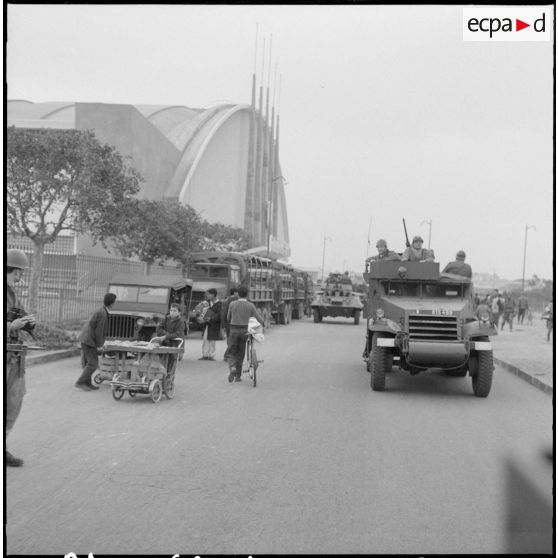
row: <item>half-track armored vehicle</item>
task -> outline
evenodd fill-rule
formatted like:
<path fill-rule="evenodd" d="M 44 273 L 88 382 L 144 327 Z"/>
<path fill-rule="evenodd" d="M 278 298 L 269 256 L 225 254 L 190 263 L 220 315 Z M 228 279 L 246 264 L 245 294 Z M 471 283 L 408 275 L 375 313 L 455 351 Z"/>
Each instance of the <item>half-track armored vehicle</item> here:
<path fill-rule="evenodd" d="M 359 294 L 354 292 L 351 280 L 348 275 L 337 273 L 330 273 L 326 280 L 325 284 L 321 290 L 317 291 L 311 305 L 313 314 L 314 322 L 318 323 L 322 321 L 323 317 L 338 317 L 353 318 L 355 326 L 359 324 L 363 306 Z"/>
<path fill-rule="evenodd" d="M 494 366 L 490 337 L 497 334 L 489 312 L 482 312 L 477 317 L 473 301 L 473 286 L 470 279 L 458 275 L 440 273 L 438 262 L 388 261 L 371 261 L 367 266 L 364 277 L 369 286 L 368 300 L 364 315 L 367 320 L 365 347 L 363 355 L 368 370 L 371 374 L 371 388 L 376 391 L 384 391 L 387 375 L 395 362 L 399 367 L 413 375 L 431 368 L 443 369 L 448 375 L 461 376 L 471 375 L 474 396 L 485 397 L 490 393 Z"/>

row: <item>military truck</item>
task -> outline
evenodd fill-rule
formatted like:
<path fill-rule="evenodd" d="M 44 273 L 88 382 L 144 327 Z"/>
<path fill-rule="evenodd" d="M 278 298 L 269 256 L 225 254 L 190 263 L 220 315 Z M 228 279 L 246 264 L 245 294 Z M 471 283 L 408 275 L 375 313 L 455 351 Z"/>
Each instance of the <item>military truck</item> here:
<path fill-rule="evenodd" d="M 175 277 L 163 275 L 146 275 L 131 273 L 120 273 L 111 278 L 108 285 L 108 291 L 117 295 L 116 301 L 109 314 L 107 339 L 129 340 L 133 339 L 137 340 L 148 341 L 154 336 L 157 326 L 163 319 L 168 312 L 171 303 L 177 303 L 186 323 L 188 322 L 188 310 L 191 300 L 193 281 L 188 278 Z"/>
<path fill-rule="evenodd" d="M 355 326 L 359 324 L 363 306 L 359 294 L 353 291 L 352 281 L 347 274 L 334 273 L 330 273 L 326 280 L 322 290 L 317 291 L 311 304 L 313 315 L 314 323 L 318 323 L 322 321 L 323 317 L 338 317 L 353 318 Z"/>
<path fill-rule="evenodd" d="M 254 304 L 263 317 L 266 329 L 270 327 L 273 307 L 273 293 L 275 286 L 275 273 L 272 267 L 272 260 L 244 253 L 223 251 L 206 251 L 192 254 L 188 275 L 194 279 L 193 293 L 191 309 L 202 300 L 205 292 L 208 288 L 215 287 L 221 299 L 227 296 L 232 287 L 246 286 L 249 290 L 248 297 Z"/>
<path fill-rule="evenodd" d="M 372 261 L 367 266 L 364 277 L 369 286 L 368 300 L 364 315 L 367 320 L 365 347 L 363 355 L 368 370 L 371 374 L 371 388 L 376 391 L 384 391 L 386 382 L 386 374 L 390 372 L 394 363 L 412 375 L 433 368 L 444 369 L 448 375 L 460 376 L 471 375 L 474 396 L 487 397 L 491 388 L 493 372 L 493 355 L 490 337 L 497 334 L 488 311 L 475 315 L 473 299 L 473 285 L 470 279 L 458 275 L 440 273 L 438 262 L 388 261 Z"/>

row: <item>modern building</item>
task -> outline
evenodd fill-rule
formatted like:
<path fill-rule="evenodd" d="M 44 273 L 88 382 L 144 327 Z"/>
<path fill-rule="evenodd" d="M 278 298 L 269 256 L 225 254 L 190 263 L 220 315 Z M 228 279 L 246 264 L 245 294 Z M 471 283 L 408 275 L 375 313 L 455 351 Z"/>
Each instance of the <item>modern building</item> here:
<path fill-rule="evenodd" d="M 261 254 L 281 258 L 290 256 L 288 225 L 284 186 L 278 156 L 278 118 L 267 110 L 256 110 L 254 101 L 251 105 L 224 104 L 204 109 L 175 106 L 135 105 L 68 102 L 53 102 L 35 103 L 25 100 L 7 100 L 7 125 L 23 128 L 45 128 L 91 130 L 100 141 L 114 146 L 123 157 L 129 157 L 130 163 L 144 179 L 139 196 L 148 199 L 174 199 L 197 210 L 205 220 L 242 228 L 251 235 Z M 101 255 L 102 247 L 93 247 L 86 237 L 78 239 L 77 252 Z"/>

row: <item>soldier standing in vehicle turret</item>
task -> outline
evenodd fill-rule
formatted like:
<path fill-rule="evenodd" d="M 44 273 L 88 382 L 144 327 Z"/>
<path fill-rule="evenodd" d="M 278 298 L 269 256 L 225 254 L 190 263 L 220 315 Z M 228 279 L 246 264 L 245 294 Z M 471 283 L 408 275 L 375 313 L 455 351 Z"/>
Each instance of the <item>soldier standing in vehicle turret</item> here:
<path fill-rule="evenodd" d="M 376 247 L 378 251 L 377 255 L 367 258 L 366 263 L 373 261 L 378 261 L 383 260 L 387 261 L 392 260 L 401 260 L 401 257 L 397 253 L 393 251 L 388 249 L 387 242 L 383 239 L 379 239 L 376 244 Z"/>
<path fill-rule="evenodd" d="M 430 249 L 422 248 L 423 241 L 422 237 L 418 235 L 413 237 L 411 246 L 407 247 L 404 252 L 401 259 L 404 261 L 425 261 L 434 262 L 434 252 Z"/>
<path fill-rule="evenodd" d="M 470 278 L 472 278 L 472 269 L 470 265 L 465 262 L 466 255 L 463 250 L 459 250 L 456 255 L 456 261 L 448 263 L 444 269 L 443 269 L 442 273 L 451 273 Z"/>

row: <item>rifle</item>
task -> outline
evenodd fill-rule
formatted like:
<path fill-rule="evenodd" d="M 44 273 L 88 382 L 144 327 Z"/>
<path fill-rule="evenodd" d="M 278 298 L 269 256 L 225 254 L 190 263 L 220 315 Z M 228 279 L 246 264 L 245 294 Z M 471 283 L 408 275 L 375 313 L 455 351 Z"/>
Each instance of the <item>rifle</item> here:
<path fill-rule="evenodd" d="M 403 222 L 405 234 L 406 240 L 406 246 L 407 248 L 411 246 L 410 242 L 409 241 L 406 227 L 405 220 L 403 217 Z"/>

